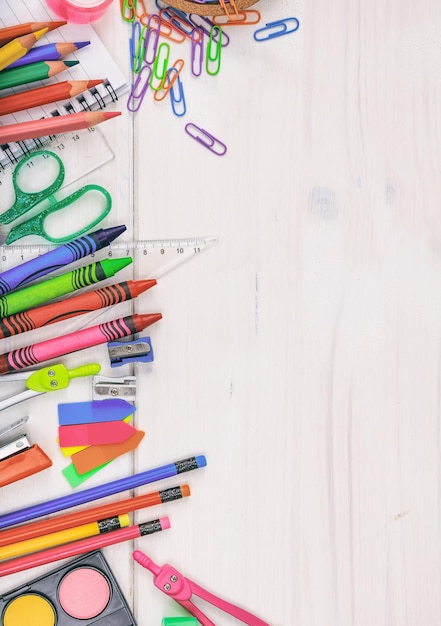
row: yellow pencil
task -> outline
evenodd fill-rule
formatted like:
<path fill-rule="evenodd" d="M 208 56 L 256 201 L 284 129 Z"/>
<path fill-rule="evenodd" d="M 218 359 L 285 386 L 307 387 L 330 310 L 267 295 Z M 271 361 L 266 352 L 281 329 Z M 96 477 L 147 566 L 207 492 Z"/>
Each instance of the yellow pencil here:
<path fill-rule="evenodd" d="M 49 29 L 47 27 L 37 31 L 14 39 L 0 48 L 0 71 L 4 69 L 17 60 L 25 55 L 43 35 L 47 33 Z"/>
<path fill-rule="evenodd" d="M 0 548 L 0 560 L 4 560 L 40 551 L 45 549 L 101 534 L 122 528 L 130 526 L 130 519 L 127 513 L 117 516 L 51 533 L 37 537 L 6 545 Z"/>

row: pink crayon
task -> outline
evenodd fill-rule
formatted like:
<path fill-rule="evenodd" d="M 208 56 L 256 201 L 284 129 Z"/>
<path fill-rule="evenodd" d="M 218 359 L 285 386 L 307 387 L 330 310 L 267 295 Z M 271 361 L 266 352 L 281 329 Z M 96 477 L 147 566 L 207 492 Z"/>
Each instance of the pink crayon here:
<path fill-rule="evenodd" d="M 136 314 L 117 319 L 61 336 L 8 352 L 0 355 L 0 375 L 20 370 L 37 365 L 45 361 L 60 357 L 70 353 L 112 341 L 119 340 L 124 337 L 130 336 L 141 331 L 162 318 L 160 313 L 152 314 Z"/>

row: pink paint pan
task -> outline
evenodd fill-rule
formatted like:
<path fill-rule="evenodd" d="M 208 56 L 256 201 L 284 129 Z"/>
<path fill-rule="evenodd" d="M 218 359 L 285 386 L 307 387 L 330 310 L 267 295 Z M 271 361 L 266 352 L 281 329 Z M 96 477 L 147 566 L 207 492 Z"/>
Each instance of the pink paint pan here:
<path fill-rule="evenodd" d="M 1 626 L 79 626 L 137 626 L 128 604 L 106 560 L 100 551 L 94 551 L 74 560 L 59 568 L 3 595 L 0 599 Z"/>

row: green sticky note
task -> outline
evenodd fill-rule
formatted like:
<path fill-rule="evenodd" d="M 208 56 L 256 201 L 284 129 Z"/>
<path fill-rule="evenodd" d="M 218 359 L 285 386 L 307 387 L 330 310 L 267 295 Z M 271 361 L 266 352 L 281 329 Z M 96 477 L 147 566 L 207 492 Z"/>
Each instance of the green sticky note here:
<path fill-rule="evenodd" d="M 75 467 L 72 463 L 65 467 L 62 471 L 62 473 L 73 488 L 77 487 L 111 462 L 107 462 L 85 473 L 80 475 L 77 471 Z"/>

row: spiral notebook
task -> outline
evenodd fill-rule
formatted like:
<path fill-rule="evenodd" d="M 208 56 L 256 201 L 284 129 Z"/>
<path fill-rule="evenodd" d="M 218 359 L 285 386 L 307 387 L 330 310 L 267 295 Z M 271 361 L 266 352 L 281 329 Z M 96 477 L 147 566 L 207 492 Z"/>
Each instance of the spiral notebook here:
<path fill-rule="evenodd" d="M 8 124 L 86 110 L 96 110 L 114 104 L 122 94 L 128 91 L 129 86 L 124 76 L 92 26 L 88 25 L 77 25 L 69 23 L 49 33 L 36 44 L 39 45 L 55 42 L 71 42 L 90 41 L 89 45 L 68 56 L 68 60 L 78 60 L 79 64 L 47 80 L 11 89 L 1 90 L 0 96 L 21 92 L 49 84 L 67 80 L 104 79 L 104 83 L 69 100 L 42 107 L 37 107 L 1 117 L 0 124 Z M 43 21 L 57 21 L 61 19 L 49 10 L 44 0 L 0 0 L 0 28 L 26 22 Z M 0 146 L 0 170 L 8 165 L 16 162 L 22 155 L 57 141 L 63 140 L 63 150 L 76 150 L 75 141 L 69 141 L 70 137 L 57 138 L 42 138 L 12 143 Z M 102 164 L 103 157 L 109 154 L 109 159 L 113 156 L 99 130 L 93 133 L 82 132 L 83 148 L 88 143 L 89 154 L 96 154 Z"/>

